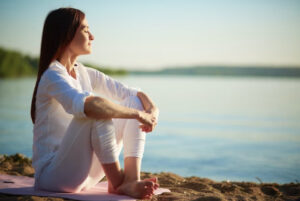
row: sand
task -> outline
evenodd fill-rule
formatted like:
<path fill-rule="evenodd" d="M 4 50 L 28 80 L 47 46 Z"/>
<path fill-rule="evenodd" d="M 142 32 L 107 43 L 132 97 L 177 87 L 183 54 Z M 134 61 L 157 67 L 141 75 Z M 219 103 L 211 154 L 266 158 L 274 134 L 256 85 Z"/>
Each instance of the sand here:
<path fill-rule="evenodd" d="M 167 172 L 158 173 L 152 174 L 154 173 L 142 172 L 142 178 L 148 178 L 154 176 L 158 177 L 160 186 L 168 188 L 173 192 L 169 193 L 164 193 L 161 195 L 155 196 L 150 200 L 154 201 L 159 200 L 163 201 L 176 200 L 186 200 L 209 201 L 221 201 L 226 200 L 237 201 L 260 200 L 274 200 L 278 201 L 285 200 L 296 200 L 300 201 L 300 183 L 281 184 L 273 183 L 236 182 L 217 182 L 207 178 L 191 177 L 182 177 L 173 173 Z M 31 165 L 31 159 L 27 158 L 20 154 L 16 154 L 10 156 L 0 155 L 0 173 L 2 174 L 21 175 L 33 177 L 34 175 L 34 170 Z M 59 201 L 66 200 L 68 199 L 46 197 L 30 196 L 16 196 L 0 194 L 0 200 L 16 200 L 53 201 Z"/>

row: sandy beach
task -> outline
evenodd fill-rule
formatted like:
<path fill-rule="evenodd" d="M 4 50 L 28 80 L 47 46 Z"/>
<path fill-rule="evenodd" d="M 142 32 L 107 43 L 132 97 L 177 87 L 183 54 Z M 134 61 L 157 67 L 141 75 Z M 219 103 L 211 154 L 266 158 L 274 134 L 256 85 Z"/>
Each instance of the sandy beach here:
<path fill-rule="evenodd" d="M 157 176 L 161 187 L 167 188 L 171 189 L 171 193 L 163 193 L 162 195 L 154 196 L 151 200 L 155 201 L 158 200 L 164 201 L 171 200 L 186 200 L 209 201 L 219 201 L 228 200 L 237 201 L 260 200 L 274 200 L 278 201 L 295 200 L 300 200 L 300 183 L 281 184 L 273 183 L 234 182 L 229 181 L 217 182 L 207 178 L 191 177 L 182 177 L 173 173 L 167 172 L 158 173 L 152 174 L 154 173 L 142 172 L 142 178 L 148 178 L 153 176 Z M 32 177 L 34 176 L 34 170 L 31 165 L 31 159 L 27 158 L 20 154 L 16 154 L 10 156 L 0 155 L 0 174 L 21 175 Z M 0 200 L 29 200 L 42 201 L 47 200 L 56 201 L 67 200 L 67 199 L 47 197 L 27 196 L 15 196 L 3 194 L 0 194 Z"/>

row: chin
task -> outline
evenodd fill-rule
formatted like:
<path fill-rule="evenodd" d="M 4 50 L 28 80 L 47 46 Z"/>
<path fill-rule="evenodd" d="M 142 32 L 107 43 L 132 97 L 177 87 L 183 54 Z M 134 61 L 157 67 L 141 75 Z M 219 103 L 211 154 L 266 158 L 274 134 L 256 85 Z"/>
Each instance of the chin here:
<path fill-rule="evenodd" d="M 90 47 L 87 51 L 87 54 L 89 54 L 93 51 L 92 50 Z"/>
<path fill-rule="evenodd" d="M 83 52 L 82 55 L 84 55 L 91 54 L 92 50 L 87 50 Z"/>

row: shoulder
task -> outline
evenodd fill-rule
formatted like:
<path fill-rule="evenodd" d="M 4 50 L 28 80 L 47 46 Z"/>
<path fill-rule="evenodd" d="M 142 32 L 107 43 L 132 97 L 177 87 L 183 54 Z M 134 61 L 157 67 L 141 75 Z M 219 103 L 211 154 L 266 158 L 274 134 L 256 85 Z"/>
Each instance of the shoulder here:
<path fill-rule="evenodd" d="M 39 82 L 38 86 L 38 90 L 37 92 L 38 96 L 42 94 L 47 94 L 48 90 L 48 88 L 52 83 L 56 83 L 57 82 L 64 77 L 64 73 L 62 69 L 61 69 L 53 62 L 52 62 L 42 75 Z"/>
<path fill-rule="evenodd" d="M 43 74 L 41 78 L 41 82 L 53 82 L 58 81 L 62 79 L 68 79 L 68 74 L 66 70 L 62 65 L 55 61 L 51 63 L 47 69 Z"/>

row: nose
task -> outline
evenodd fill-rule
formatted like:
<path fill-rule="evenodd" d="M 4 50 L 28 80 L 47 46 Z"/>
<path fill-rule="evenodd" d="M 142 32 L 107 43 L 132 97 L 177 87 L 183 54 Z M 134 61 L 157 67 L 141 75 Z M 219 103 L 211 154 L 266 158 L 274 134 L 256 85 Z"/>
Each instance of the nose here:
<path fill-rule="evenodd" d="M 94 40 L 94 36 L 90 33 L 89 34 L 89 38 L 90 40 Z"/>

